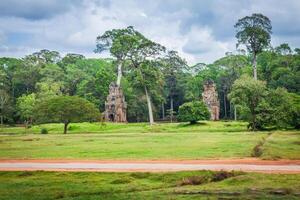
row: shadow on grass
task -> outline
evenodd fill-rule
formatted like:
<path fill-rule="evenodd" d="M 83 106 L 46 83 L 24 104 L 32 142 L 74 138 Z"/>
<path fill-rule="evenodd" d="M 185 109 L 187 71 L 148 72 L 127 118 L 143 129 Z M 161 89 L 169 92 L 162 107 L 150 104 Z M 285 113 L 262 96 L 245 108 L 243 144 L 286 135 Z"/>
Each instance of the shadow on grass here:
<path fill-rule="evenodd" d="M 207 123 L 205 122 L 197 122 L 192 124 L 190 123 L 182 123 L 177 126 L 178 127 L 191 127 L 200 126 L 207 125 Z"/>

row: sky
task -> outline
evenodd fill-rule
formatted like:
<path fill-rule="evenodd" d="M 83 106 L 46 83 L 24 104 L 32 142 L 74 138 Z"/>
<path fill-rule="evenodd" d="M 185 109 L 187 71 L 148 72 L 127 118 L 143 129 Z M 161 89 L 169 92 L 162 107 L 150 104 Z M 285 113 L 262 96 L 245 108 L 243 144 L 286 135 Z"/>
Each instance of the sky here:
<path fill-rule="evenodd" d="M 201 63 L 211 63 L 217 59 L 224 56 L 226 52 L 236 52 L 236 42 L 234 24 L 241 18 L 256 13 L 261 13 L 269 17 L 273 25 L 272 45 L 276 46 L 282 43 L 287 43 L 293 48 L 300 47 L 300 0 L 147 0 L 28 0 L 0 0 L 0 56 L 21 57 L 43 49 L 55 50 L 64 55 L 68 53 L 76 53 L 95 58 L 109 56 L 108 52 L 101 55 L 93 52 L 96 42 L 96 37 L 111 29 L 132 26 L 150 39 L 163 45 L 170 50 L 175 50 L 191 64 Z"/>

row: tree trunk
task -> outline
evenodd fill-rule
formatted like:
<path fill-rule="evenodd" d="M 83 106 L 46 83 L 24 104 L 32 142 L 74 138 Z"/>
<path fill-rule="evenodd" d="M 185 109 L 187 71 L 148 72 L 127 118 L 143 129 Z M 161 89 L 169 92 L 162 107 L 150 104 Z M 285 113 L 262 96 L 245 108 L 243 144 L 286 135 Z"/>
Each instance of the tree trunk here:
<path fill-rule="evenodd" d="M 170 99 L 170 118 L 172 124 L 173 121 L 173 98 L 171 94 Z"/>
<path fill-rule="evenodd" d="M 149 119 L 150 125 L 153 125 L 154 123 L 152 108 L 150 96 L 149 97 L 148 91 L 146 86 L 144 86 L 146 96 L 148 108 L 149 115 Z"/>
<path fill-rule="evenodd" d="M 119 87 L 121 83 L 122 73 L 122 64 L 119 60 L 118 64 L 118 68 L 117 79 L 117 84 Z"/>
<path fill-rule="evenodd" d="M 235 105 L 234 106 L 234 119 L 236 122 L 237 118 L 237 109 Z"/>
<path fill-rule="evenodd" d="M 3 125 L 3 116 L 2 115 L 0 116 L 1 126 Z"/>
<path fill-rule="evenodd" d="M 224 90 L 223 100 L 224 102 L 224 118 L 227 119 L 227 109 L 226 98 L 226 94 Z"/>
<path fill-rule="evenodd" d="M 64 125 L 64 134 L 67 134 L 67 130 L 69 122 L 65 122 Z"/>
<path fill-rule="evenodd" d="M 162 102 L 162 118 L 164 121 L 165 117 L 165 113 L 164 102 Z"/>
<path fill-rule="evenodd" d="M 229 109 L 228 107 L 229 113 L 229 119 L 232 119 L 232 112 L 231 108 L 231 104 L 230 101 L 228 105 Z"/>
<path fill-rule="evenodd" d="M 254 53 L 253 56 L 253 75 L 255 80 L 257 80 L 257 64 L 256 57 L 256 53 Z"/>

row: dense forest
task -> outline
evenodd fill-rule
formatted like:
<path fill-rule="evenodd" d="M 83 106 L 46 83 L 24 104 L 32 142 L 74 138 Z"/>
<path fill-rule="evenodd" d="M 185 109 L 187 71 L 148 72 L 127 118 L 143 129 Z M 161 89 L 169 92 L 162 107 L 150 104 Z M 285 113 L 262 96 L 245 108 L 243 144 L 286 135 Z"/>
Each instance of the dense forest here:
<path fill-rule="evenodd" d="M 1 114 L 5 123 L 23 123 L 19 113 L 18 100 L 28 96 L 38 99 L 48 98 L 58 95 L 77 95 L 83 97 L 92 102 L 103 112 L 109 85 L 112 81 L 116 81 L 117 70 L 114 59 L 92 59 L 76 54 L 68 54 L 62 58 L 57 51 L 42 50 L 20 59 L 14 58 L 0 58 L 0 70 Z M 183 65 L 173 70 L 169 68 L 161 61 L 161 65 L 157 65 L 157 72 L 153 78 L 154 84 L 150 91 L 153 100 L 153 104 L 155 119 L 169 119 L 171 114 L 171 102 L 173 102 L 174 113 L 175 117 L 179 106 L 185 102 L 193 100 L 200 99 L 203 88 L 203 84 L 207 79 L 211 79 L 216 83 L 220 101 L 222 119 L 234 119 L 234 109 L 227 97 L 231 90 L 233 82 L 243 74 L 252 74 L 251 65 L 251 57 L 242 52 L 238 56 L 228 52 L 225 57 L 221 58 L 213 63 L 208 65 L 201 63 L 191 66 Z M 300 94 L 300 53 L 299 49 L 292 51 L 286 43 L 277 47 L 261 53 L 258 57 L 258 79 L 266 81 L 268 87 L 273 88 L 281 87 L 286 88 L 288 92 Z M 146 100 L 135 79 L 135 71 L 125 67 L 121 85 L 125 94 L 126 101 L 128 105 L 128 120 L 132 122 L 137 121 L 147 121 L 148 116 Z M 30 101 L 29 97 L 26 101 Z"/>
<path fill-rule="evenodd" d="M 260 14 L 255 14 L 240 19 L 235 26 L 237 33 L 238 45 L 245 45 L 247 52 L 242 48 L 237 48 L 237 53 L 228 52 L 221 58 L 210 64 L 201 63 L 191 66 L 174 51 L 168 50 L 163 46 L 148 39 L 132 27 L 110 30 L 97 37 L 94 53 L 110 52 L 112 58 L 86 58 L 82 55 L 70 53 L 63 56 L 58 52 L 45 49 L 22 58 L 0 58 L 0 110 L 1 124 L 33 123 L 37 105 L 58 96 L 79 96 L 96 106 L 100 112 L 103 112 L 110 83 L 115 82 L 122 87 L 127 104 L 127 118 L 129 122 L 137 122 L 150 121 L 167 120 L 171 121 L 176 120 L 179 108 L 183 103 L 202 100 L 203 84 L 208 80 L 212 80 L 216 84 L 220 103 L 220 118 L 225 120 L 230 119 L 240 119 L 244 120 L 250 117 L 249 122 L 259 124 L 258 121 L 277 126 L 282 120 L 299 127 L 300 63 L 300 49 L 296 47 L 293 51 L 288 44 L 284 43 L 276 47 L 270 45 L 272 29 L 270 19 Z M 254 129 L 260 125 L 253 125 Z"/>

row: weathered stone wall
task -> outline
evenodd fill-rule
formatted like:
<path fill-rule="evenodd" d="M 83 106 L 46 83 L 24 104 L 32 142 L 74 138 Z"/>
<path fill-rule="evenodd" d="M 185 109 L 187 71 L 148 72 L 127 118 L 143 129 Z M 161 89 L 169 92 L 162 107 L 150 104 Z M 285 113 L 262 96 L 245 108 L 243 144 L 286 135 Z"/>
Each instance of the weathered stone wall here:
<path fill-rule="evenodd" d="M 126 110 L 127 106 L 125 100 L 121 87 L 116 84 L 114 82 L 110 84 L 109 89 L 109 95 L 107 96 L 107 100 L 105 103 L 105 120 L 111 122 L 127 122 L 126 114 Z"/>
<path fill-rule="evenodd" d="M 211 120 L 219 120 L 220 106 L 220 104 L 218 98 L 218 94 L 216 90 L 216 87 L 213 81 L 211 80 L 207 80 L 209 81 L 206 81 L 203 87 L 204 87 L 204 92 L 203 90 L 202 97 L 204 102 L 207 106 L 211 114 Z"/>

